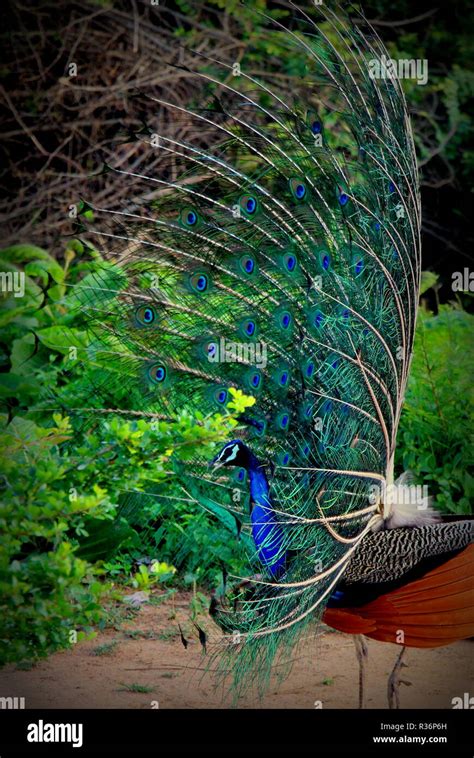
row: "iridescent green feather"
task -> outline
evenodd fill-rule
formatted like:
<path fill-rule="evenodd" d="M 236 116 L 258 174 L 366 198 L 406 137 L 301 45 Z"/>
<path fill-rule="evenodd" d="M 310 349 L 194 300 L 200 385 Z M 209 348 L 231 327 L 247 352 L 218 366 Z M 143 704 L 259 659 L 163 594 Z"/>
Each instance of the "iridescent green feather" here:
<path fill-rule="evenodd" d="M 82 289 L 81 306 L 87 315 L 100 377 L 95 386 L 97 395 L 119 385 L 131 409 L 173 418 L 182 406 L 209 414 L 226 408 L 231 386 L 257 398 L 243 421 L 245 442 L 267 467 L 273 504 L 292 558 L 281 580 L 253 579 L 237 599 L 222 599 L 215 617 L 224 632 L 224 669 L 232 659 L 237 690 L 254 675 L 266 682 L 277 651 L 290 650 L 309 622 L 321 617 L 328 598 L 358 544 L 384 508 L 383 490 L 392 481 L 396 435 L 413 343 L 420 265 L 420 210 L 414 148 L 404 97 L 397 79 L 371 79 L 370 62 L 386 52 L 372 29 L 364 36 L 362 18 L 349 19 L 326 3 L 303 12 L 292 6 L 291 25 L 266 18 L 266 36 L 288 50 L 305 71 L 303 81 L 290 92 L 276 90 L 272 73 L 251 76 L 243 56 L 240 74 L 232 77 L 232 63 L 196 54 L 193 76 L 199 76 L 209 95 L 202 108 L 173 106 L 177 125 L 186 125 L 190 140 L 161 136 L 159 149 L 172 156 L 179 168 L 177 177 L 137 175 L 116 165 L 112 170 L 130 175 L 135 197 L 150 187 L 163 189 L 161 199 L 149 206 L 114 209 L 94 207 L 94 221 L 87 227 L 105 259 L 104 282 L 114 270 L 114 286 L 104 285 L 103 299 Z M 207 459 L 188 464 L 189 493 L 215 514 L 237 514 L 248 536 L 249 515 L 244 496 L 239 506 L 232 497 L 237 483 L 232 473 L 210 474 Z M 246 537 L 249 575 L 262 572 L 250 539 Z M 238 345 L 239 360 L 215 359 L 222 345 Z M 215 139 L 208 148 L 201 145 L 200 130 L 211 127 Z M 264 345 L 265 361 L 255 359 Z M 143 149 L 155 149 L 147 136 Z M 150 116 L 150 129 L 160 132 Z"/>

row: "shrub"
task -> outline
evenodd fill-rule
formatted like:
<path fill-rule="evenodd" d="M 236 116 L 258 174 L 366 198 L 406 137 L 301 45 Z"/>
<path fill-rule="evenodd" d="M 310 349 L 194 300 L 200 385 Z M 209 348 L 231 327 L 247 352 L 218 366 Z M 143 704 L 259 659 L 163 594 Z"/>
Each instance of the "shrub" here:
<path fill-rule="evenodd" d="M 231 415 L 207 418 L 183 412 L 176 422 L 132 420 L 111 415 L 96 416 L 90 425 L 68 411 L 90 395 L 89 368 L 86 358 L 87 335 L 82 331 L 69 286 L 94 271 L 101 262 L 95 253 L 85 261 L 81 260 L 82 244 L 73 242 L 66 250 L 62 267 L 41 249 L 20 244 L 2 252 L 5 268 L 26 273 L 25 294 L 23 298 L 8 297 L 3 299 L 0 389 L 1 408 L 0 509 L 1 548 L 0 555 L 0 662 L 30 660 L 61 648 L 90 633 L 102 616 L 101 601 L 108 587 L 98 580 L 105 573 L 101 562 L 112 559 L 122 549 L 116 565 L 130 569 L 134 558 L 146 553 L 152 560 L 165 561 L 192 570 L 199 564 L 203 578 L 213 582 L 227 537 L 222 526 L 216 530 L 209 517 L 198 505 L 168 498 L 180 494 L 178 461 L 191 457 L 198 446 L 211 457 L 214 444 L 226 437 L 236 424 Z M 237 552 L 226 546 L 224 557 L 235 563 Z M 69 345 L 79 345 L 78 357 L 71 361 Z"/>
<path fill-rule="evenodd" d="M 440 305 L 437 316 L 422 307 L 419 312 L 414 353 L 399 431 L 397 456 L 398 468 L 413 471 L 419 482 L 427 484 L 436 506 L 442 511 L 458 514 L 470 514 L 474 495 L 474 478 L 472 474 L 474 459 L 474 439 L 472 425 L 472 409 L 474 405 L 472 378 L 474 371 L 474 354 L 472 348 L 474 316 L 452 305 Z"/>

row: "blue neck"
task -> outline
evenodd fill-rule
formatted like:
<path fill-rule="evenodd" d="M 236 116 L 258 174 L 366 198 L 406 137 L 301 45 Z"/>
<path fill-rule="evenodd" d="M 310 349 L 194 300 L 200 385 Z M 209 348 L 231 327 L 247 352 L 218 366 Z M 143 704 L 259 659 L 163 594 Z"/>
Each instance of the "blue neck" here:
<path fill-rule="evenodd" d="M 253 453 L 249 451 L 249 462 L 247 467 L 250 483 L 250 492 L 252 502 L 262 504 L 267 506 L 271 504 L 270 494 L 268 481 L 265 472 L 264 468 Z"/>
<path fill-rule="evenodd" d="M 253 539 L 260 562 L 268 569 L 273 578 L 278 578 L 284 569 L 286 561 L 286 551 L 282 550 L 284 539 L 284 532 L 276 521 L 272 506 L 268 481 L 263 467 L 249 449 L 249 458 L 247 468 L 249 474 L 252 509 L 251 513 L 252 531 Z"/>

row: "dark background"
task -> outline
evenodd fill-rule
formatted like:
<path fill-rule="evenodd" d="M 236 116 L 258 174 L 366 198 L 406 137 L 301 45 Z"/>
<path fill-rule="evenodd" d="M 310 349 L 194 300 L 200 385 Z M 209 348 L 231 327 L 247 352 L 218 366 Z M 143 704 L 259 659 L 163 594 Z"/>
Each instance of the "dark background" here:
<path fill-rule="evenodd" d="M 163 80 L 163 62 L 174 60 L 177 30 L 182 43 L 191 47 L 210 39 L 239 48 L 235 20 L 245 18 L 245 8 L 235 1 L 163 0 L 155 7 L 150 0 L 59 0 L 11 0 L 3 5 L 0 44 L 2 60 L 0 65 L 1 195 L 0 217 L 4 245 L 20 242 L 38 243 L 60 258 L 62 235 L 69 233 L 67 207 L 91 191 L 90 175 L 101 164 L 119 127 L 126 130 L 140 125 L 130 99 L 136 89 L 168 88 L 170 97 L 187 97 L 178 80 Z M 474 131 L 470 116 L 473 110 L 474 74 L 472 70 L 473 34 L 473 5 L 467 0 L 448 1 L 366 0 L 361 7 L 395 58 L 427 58 L 430 76 L 426 85 L 404 82 L 419 155 L 423 213 L 423 267 L 439 274 L 439 286 L 427 294 L 430 306 L 435 309 L 437 297 L 443 303 L 453 298 L 451 273 L 463 270 L 472 260 L 473 235 Z M 95 189 L 105 198 L 118 202 L 127 188 L 118 184 L 115 176 L 112 184 L 103 183 Z M 457 294 L 465 308 L 472 309 L 472 296 Z M 72 61 L 78 65 L 78 77 L 68 77 L 68 66 Z M 147 158 L 132 146 L 134 166 Z M 259 9 L 271 6 L 263 0 L 254 0 Z"/>

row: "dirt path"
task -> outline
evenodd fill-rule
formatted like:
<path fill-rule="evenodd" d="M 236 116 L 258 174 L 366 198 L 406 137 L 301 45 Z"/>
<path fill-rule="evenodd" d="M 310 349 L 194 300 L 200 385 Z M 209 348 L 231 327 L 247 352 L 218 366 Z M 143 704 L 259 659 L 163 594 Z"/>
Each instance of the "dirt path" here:
<path fill-rule="evenodd" d="M 142 606 L 135 617 L 99 634 L 94 640 L 80 643 L 71 650 L 55 654 L 28 671 L 17 671 L 12 666 L 0 673 L 0 696 L 26 697 L 26 708 L 150 708 L 156 700 L 161 708 L 229 708 L 230 701 L 215 686 L 211 675 L 203 671 L 206 665 L 196 633 L 190 636 L 188 649 L 184 649 L 179 636 L 178 620 L 187 635 L 189 629 L 189 594 L 179 593 L 172 602 Z M 317 700 L 326 708 L 357 708 L 358 669 L 351 637 L 325 629 L 317 637 L 303 641 L 294 654 L 295 660 L 291 674 L 280 686 L 272 686 L 262 701 L 249 693 L 238 705 L 243 708 L 314 708 Z M 407 667 L 402 675 L 413 684 L 401 687 L 401 706 L 405 708 L 452 708 L 452 698 L 473 691 L 474 668 L 473 663 L 474 642 L 463 641 L 449 647 L 432 650 L 407 650 Z M 399 649 L 395 646 L 369 640 L 368 687 L 368 708 L 386 708 L 386 683 Z"/>

